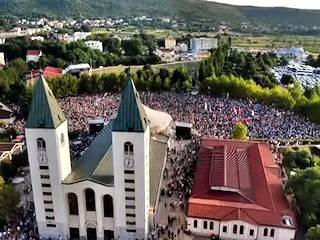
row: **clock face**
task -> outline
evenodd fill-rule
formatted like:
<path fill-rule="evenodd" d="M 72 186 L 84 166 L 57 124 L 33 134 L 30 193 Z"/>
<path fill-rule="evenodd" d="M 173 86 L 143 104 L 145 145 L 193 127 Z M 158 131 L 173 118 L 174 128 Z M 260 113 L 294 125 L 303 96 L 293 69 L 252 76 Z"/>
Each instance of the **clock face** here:
<path fill-rule="evenodd" d="M 134 166 L 134 160 L 131 158 L 125 158 L 124 161 L 124 167 L 127 168 L 133 168 Z"/>
<path fill-rule="evenodd" d="M 39 154 L 38 158 L 38 162 L 41 164 L 47 164 L 48 163 L 48 159 L 46 155 L 47 154 L 40 153 L 42 154 Z"/>

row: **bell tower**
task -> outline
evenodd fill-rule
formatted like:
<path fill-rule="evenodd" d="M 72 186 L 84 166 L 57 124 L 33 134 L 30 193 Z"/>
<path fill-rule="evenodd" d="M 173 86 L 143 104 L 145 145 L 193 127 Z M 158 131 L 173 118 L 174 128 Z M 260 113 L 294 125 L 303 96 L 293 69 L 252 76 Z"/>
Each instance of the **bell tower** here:
<path fill-rule="evenodd" d="M 66 238 L 67 224 L 67 214 L 65 211 L 65 198 L 61 182 L 71 171 L 71 167 L 69 145 L 67 121 L 52 92 L 42 75 L 34 87 L 32 101 L 26 125 L 26 138 L 31 177 L 36 216 L 40 236 L 47 239 L 58 238 L 63 233 L 61 237 Z"/>
<path fill-rule="evenodd" d="M 112 124 L 112 141 L 114 177 L 115 199 L 115 238 L 123 240 L 132 239 L 147 239 L 149 223 L 149 152 L 150 134 L 149 123 L 139 96 L 132 80 L 130 74 L 123 90 L 120 105 L 117 116 Z"/>

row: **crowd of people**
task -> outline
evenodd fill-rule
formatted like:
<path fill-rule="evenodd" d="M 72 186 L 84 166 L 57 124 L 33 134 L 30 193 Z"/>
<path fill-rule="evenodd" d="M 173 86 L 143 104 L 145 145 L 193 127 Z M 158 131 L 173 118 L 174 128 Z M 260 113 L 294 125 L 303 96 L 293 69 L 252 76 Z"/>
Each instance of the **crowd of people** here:
<path fill-rule="evenodd" d="M 161 110 L 169 113 L 172 117 L 174 121 L 180 121 L 192 123 L 199 136 L 206 137 L 231 138 L 232 134 L 232 130 L 235 122 L 242 121 L 248 126 L 250 138 L 285 139 L 307 139 L 320 138 L 320 126 L 311 122 L 305 118 L 290 111 L 280 109 L 270 106 L 259 104 L 246 99 L 232 99 L 224 97 L 219 98 L 199 94 L 195 95 L 183 93 L 169 92 L 153 93 L 155 92 L 142 92 L 141 96 L 143 103 L 148 106 L 157 110 Z M 60 103 L 66 116 L 69 121 L 69 128 L 70 132 L 88 130 L 88 120 L 97 118 L 101 118 L 107 121 L 115 114 L 119 103 L 120 95 L 116 94 L 107 93 L 98 95 L 88 96 L 69 97 L 61 99 Z"/>
<path fill-rule="evenodd" d="M 191 140 L 186 142 L 178 141 L 172 141 L 171 146 L 168 153 L 166 165 L 164 171 L 160 199 L 158 204 L 162 204 L 162 209 L 160 208 L 156 214 L 154 227 L 151 233 L 150 239 L 170 239 L 172 240 L 187 239 L 187 235 L 191 235 L 187 228 L 184 219 L 184 213 L 188 199 L 191 193 L 191 189 L 193 181 L 196 164 L 196 158 L 200 143 L 200 138 L 195 137 Z"/>

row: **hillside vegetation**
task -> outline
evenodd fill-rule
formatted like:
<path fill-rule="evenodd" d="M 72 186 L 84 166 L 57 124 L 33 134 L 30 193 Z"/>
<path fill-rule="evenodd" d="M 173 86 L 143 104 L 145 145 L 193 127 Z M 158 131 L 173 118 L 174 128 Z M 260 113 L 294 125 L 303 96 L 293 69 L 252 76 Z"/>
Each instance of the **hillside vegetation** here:
<path fill-rule="evenodd" d="M 116 16 L 127 17 L 143 15 L 158 17 L 165 16 L 188 20 L 194 20 L 199 21 L 208 20 L 213 22 L 220 21 L 227 21 L 236 24 L 246 21 L 253 23 L 257 23 L 277 25 L 279 24 L 288 25 L 292 24 L 297 25 L 313 26 L 319 23 L 320 19 L 320 11 L 304 10 L 281 8 L 240 7 L 201 0 L 49 0 L 0 0 L 0 15 L 27 16 L 37 16 L 60 17 L 72 16 L 73 17 L 97 17 Z"/>

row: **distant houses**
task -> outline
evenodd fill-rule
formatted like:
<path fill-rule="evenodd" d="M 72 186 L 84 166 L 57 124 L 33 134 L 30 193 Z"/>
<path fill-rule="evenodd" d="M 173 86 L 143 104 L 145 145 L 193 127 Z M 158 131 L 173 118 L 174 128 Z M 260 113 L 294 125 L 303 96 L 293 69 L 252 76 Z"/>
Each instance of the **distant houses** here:
<path fill-rule="evenodd" d="M 37 70 L 32 70 L 30 73 L 26 74 L 26 78 L 25 76 L 27 86 L 29 87 L 34 85 L 36 83 L 40 76 L 41 71 L 45 78 L 53 78 L 58 77 L 63 75 L 63 69 L 47 66 L 43 71 Z"/>
<path fill-rule="evenodd" d="M 0 102 L 0 121 L 7 123 L 12 123 L 14 120 L 14 115 L 12 110 L 4 104 Z"/>
<path fill-rule="evenodd" d="M 40 58 L 42 55 L 42 51 L 40 50 L 28 50 L 26 54 L 26 62 L 33 62 L 37 63 L 40 59 Z"/>
<path fill-rule="evenodd" d="M 103 43 L 100 41 L 85 41 L 85 45 L 91 49 L 96 50 L 100 50 L 98 51 L 103 52 Z"/>

